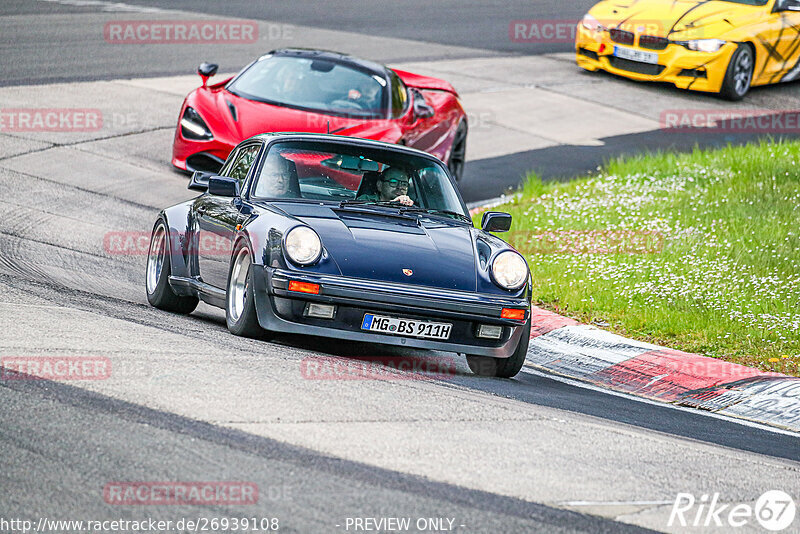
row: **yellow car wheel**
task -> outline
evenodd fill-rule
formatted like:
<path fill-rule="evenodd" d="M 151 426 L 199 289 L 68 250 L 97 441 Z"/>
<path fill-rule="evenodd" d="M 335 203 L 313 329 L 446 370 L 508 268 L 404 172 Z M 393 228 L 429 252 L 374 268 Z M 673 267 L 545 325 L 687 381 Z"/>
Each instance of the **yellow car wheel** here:
<path fill-rule="evenodd" d="M 752 82 L 755 64 L 755 56 L 751 47 L 746 44 L 739 44 L 737 49 L 732 56 L 728 66 L 721 90 L 719 94 L 723 97 L 729 100 L 736 101 L 741 100 L 746 95 L 750 88 Z"/>

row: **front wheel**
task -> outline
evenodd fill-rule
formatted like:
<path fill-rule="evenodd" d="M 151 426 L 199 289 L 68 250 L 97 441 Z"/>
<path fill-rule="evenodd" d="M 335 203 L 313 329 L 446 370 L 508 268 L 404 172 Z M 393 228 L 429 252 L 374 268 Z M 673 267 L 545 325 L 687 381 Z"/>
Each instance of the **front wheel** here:
<path fill-rule="evenodd" d="M 749 45 L 743 44 L 739 44 L 737 49 L 732 56 L 719 95 L 728 100 L 737 101 L 743 99 L 748 92 L 751 86 L 755 64 L 755 59 L 753 51 Z"/>
<path fill-rule="evenodd" d="M 517 375 L 523 366 L 527 353 L 530 338 L 531 322 L 530 317 L 523 329 L 522 334 L 518 345 L 513 354 L 508 358 L 496 358 L 483 356 L 467 355 L 467 363 L 472 372 L 480 376 L 504 378 L 511 378 Z"/>
<path fill-rule="evenodd" d="M 164 220 L 160 219 L 155 226 L 151 237 L 146 270 L 146 289 L 148 302 L 153 306 L 163 310 L 184 314 L 189 314 L 198 306 L 199 298 L 191 296 L 181 296 L 174 293 L 169 283 L 169 278 L 171 274 L 171 263 L 168 242 L 168 234 Z"/>
<path fill-rule="evenodd" d="M 230 268 L 226 299 L 226 323 L 230 332 L 238 336 L 253 338 L 261 337 L 265 331 L 259 325 L 256 312 L 253 288 L 253 273 L 251 253 L 248 247 L 244 241 L 240 241 L 235 248 Z"/>

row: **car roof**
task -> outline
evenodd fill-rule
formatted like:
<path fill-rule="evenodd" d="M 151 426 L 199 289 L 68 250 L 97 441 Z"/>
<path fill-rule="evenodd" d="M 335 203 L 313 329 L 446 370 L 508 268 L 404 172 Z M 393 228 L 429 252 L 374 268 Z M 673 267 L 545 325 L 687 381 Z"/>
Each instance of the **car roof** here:
<path fill-rule="evenodd" d="M 337 52 L 318 49 L 296 48 L 284 48 L 271 51 L 270 54 L 274 56 L 307 58 L 310 59 L 322 59 L 355 67 L 359 69 L 384 78 L 388 75 L 388 68 L 382 64 Z"/>

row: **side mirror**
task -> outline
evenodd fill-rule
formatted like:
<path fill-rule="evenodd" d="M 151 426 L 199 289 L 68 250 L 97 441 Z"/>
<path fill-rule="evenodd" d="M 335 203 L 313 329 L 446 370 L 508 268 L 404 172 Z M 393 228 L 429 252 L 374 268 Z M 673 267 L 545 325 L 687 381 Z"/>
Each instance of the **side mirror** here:
<path fill-rule="evenodd" d="M 422 93 L 415 89 L 412 90 L 414 98 L 413 103 L 413 110 L 415 119 L 423 119 L 433 117 L 435 113 L 435 109 L 426 102 Z"/>
<path fill-rule="evenodd" d="M 210 176 L 214 176 L 214 173 L 212 173 L 201 171 L 195 171 L 192 175 L 188 185 L 188 189 L 203 192 L 207 191 L 209 178 Z"/>
<path fill-rule="evenodd" d="M 227 197 L 240 197 L 240 185 L 238 180 L 234 178 L 219 176 L 211 176 L 208 180 L 208 193 L 212 195 Z"/>
<path fill-rule="evenodd" d="M 511 229 L 512 217 L 510 214 L 501 212 L 485 212 L 482 217 L 481 226 L 484 231 L 491 232 L 505 232 Z"/>
<path fill-rule="evenodd" d="M 202 80 L 202 87 L 207 87 L 207 80 L 211 77 L 217 72 L 218 68 L 218 64 L 207 63 L 203 62 L 198 68 L 197 71 L 200 76 Z"/>
<path fill-rule="evenodd" d="M 800 0 L 777 0 L 773 9 L 773 12 L 786 12 L 784 11 L 800 12 Z"/>

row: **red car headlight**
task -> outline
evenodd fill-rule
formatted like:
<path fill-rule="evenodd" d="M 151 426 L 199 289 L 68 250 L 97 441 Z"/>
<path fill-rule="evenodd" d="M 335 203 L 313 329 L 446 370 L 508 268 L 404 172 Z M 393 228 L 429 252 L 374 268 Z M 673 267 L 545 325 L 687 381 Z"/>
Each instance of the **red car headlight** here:
<path fill-rule="evenodd" d="M 213 134 L 198 112 L 192 108 L 187 106 L 180 121 L 181 133 L 186 139 L 201 140 L 208 140 L 213 139 Z"/>

